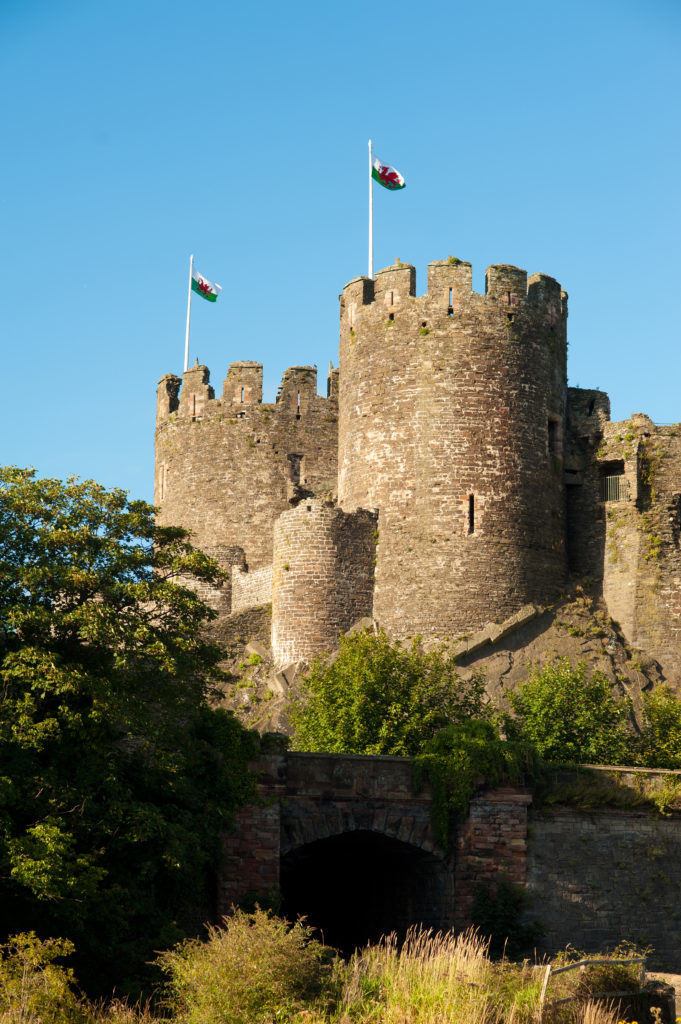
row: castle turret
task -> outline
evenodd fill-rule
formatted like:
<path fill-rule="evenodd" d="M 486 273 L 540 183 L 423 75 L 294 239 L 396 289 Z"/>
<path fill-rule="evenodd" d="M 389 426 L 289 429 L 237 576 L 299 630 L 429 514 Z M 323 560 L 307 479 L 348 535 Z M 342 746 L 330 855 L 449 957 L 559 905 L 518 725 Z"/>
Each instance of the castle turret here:
<path fill-rule="evenodd" d="M 315 656 L 338 647 L 339 634 L 347 630 L 358 620 L 372 614 L 372 605 L 377 514 L 364 510 L 346 514 L 331 502 L 309 499 L 279 517 L 274 527 L 274 555 L 272 581 L 272 648 L 275 661 L 280 665 L 301 661 L 309 661 Z"/>
<path fill-rule="evenodd" d="M 413 267 L 401 263 L 377 273 L 375 283 L 361 277 L 349 283 L 341 297 L 339 428 L 339 501 L 344 509 L 379 508 L 379 540 L 373 615 L 394 635 L 451 635 L 512 614 L 528 601 L 547 601 L 558 592 L 566 574 L 563 454 L 566 396 L 566 297 L 555 280 L 505 265 L 488 268 L 485 296 L 471 291 L 471 264 L 451 258 L 429 264 L 427 295 L 416 298 Z"/>

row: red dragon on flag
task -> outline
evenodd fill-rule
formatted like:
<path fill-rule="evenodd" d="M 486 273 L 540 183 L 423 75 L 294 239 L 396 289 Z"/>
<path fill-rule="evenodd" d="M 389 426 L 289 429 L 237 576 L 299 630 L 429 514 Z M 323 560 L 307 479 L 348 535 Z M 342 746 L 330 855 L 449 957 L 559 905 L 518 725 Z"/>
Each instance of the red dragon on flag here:
<path fill-rule="evenodd" d="M 397 170 L 390 166 L 382 164 L 377 158 L 373 158 L 372 163 L 372 177 L 384 187 L 390 190 L 397 190 L 405 187 L 405 181 L 403 177 Z"/>

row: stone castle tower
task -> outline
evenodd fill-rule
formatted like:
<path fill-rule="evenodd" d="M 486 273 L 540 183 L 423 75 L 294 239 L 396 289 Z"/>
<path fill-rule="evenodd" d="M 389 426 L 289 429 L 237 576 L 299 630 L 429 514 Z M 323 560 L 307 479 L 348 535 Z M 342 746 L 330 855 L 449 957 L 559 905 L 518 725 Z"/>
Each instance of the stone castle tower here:
<path fill-rule="evenodd" d="M 567 388 L 567 296 L 553 278 L 501 264 L 487 269 L 485 295 L 472 292 L 471 264 L 450 258 L 429 264 L 427 293 L 417 298 L 414 267 L 399 262 L 370 278 L 354 278 L 341 293 L 340 367 L 330 370 L 326 398 L 317 395 L 316 368 L 296 366 L 286 371 L 275 403 L 262 403 L 262 365 L 250 361 L 231 364 L 218 399 L 203 365 L 161 379 L 158 390 L 155 500 L 162 523 L 177 523 L 192 529 L 195 541 L 230 571 L 230 585 L 208 596 L 224 615 L 272 602 L 272 648 L 279 665 L 307 659 L 336 645 L 338 634 L 368 615 L 394 636 L 453 637 L 508 618 L 528 604 L 554 601 L 571 573 L 602 580 L 603 595 L 628 640 L 659 660 L 671 682 L 681 682 L 681 429 L 657 426 L 640 414 L 623 424 L 609 423 L 609 400 L 603 392 Z"/>

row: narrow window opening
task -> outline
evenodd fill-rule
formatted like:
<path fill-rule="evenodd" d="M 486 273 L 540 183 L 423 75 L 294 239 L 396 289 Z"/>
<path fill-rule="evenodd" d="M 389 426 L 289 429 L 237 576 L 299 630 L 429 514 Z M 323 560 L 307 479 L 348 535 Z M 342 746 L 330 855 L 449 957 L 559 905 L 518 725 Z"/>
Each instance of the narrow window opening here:
<path fill-rule="evenodd" d="M 468 500 L 468 533 L 472 535 L 475 531 L 475 499 L 473 494 L 470 494 Z"/>
<path fill-rule="evenodd" d="M 300 420 L 300 393 L 298 390 L 297 395 L 297 401 L 296 410 L 297 408 L 296 415 L 296 419 Z"/>
<path fill-rule="evenodd" d="M 452 317 L 453 315 L 453 308 L 454 307 L 450 306 L 448 308 L 448 316 Z"/>
<path fill-rule="evenodd" d="M 427 323 L 428 322 L 424 321 L 422 322 L 421 323 L 421 328 L 425 328 L 427 327 Z"/>
<path fill-rule="evenodd" d="M 393 306 L 394 302 L 394 293 L 392 290 L 388 292 L 388 304 Z"/>
<path fill-rule="evenodd" d="M 192 397 L 192 418 L 196 419 L 196 396 L 195 393 Z"/>
<path fill-rule="evenodd" d="M 548 432 L 548 449 L 550 454 L 555 454 L 557 451 L 557 431 L 558 425 L 556 420 L 549 419 L 547 424 Z"/>
<path fill-rule="evenodd" d="M 395 314 L 392 312 L 390 313 L 389 314 L 389 319 L 390 321 L 394 321 Z"/>
<path fill-rule="evenodd" d="M 507 303 L 510 307 L 511 303 L 511 292 L 509 291 L 507 291 Z"/>
<path fill-rule="evenodd" d="M 589 416 L 593 415 L 595 405 L 595 401 L 592 399 L 589 403 L 588 410 L 588 414 Z"/>
<path fill-rule="evenodd" d="M 166 468 L 165 464 L 162 464 L 160 474 L 159 488 L 160 494 L 160 500 L 163 501 L 165 497 L 166 475 Z"/>
<path fill-rule="evenodd" d="M 511 325 L 514 321 L 514 314 L 510 313 L 507 313 L 507 322 Z"/>
<path fill-rule="evenodd" d="M 453 288 L 449 287 L 449 298 L 448 302 L 449 306 L 453 306 Z"/>
<path fill-rule="evenodd" d="M 241 391 L 241 398 L 240 396 L 241 403 L 244 403 L 244 389 L 242 386 Z"/>

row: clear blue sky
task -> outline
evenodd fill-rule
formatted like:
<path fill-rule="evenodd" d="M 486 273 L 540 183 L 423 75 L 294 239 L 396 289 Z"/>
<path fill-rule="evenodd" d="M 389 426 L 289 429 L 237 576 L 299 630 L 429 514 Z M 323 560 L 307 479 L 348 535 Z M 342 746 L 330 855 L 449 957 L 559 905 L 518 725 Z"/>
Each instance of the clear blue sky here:
<path fill-rule="evenodd" d="M 35 466 L 41 475 L 90 477 L 152 498 L 155 387 L 162 373 L 182 370 L 188 262 L 193 251 L 199 271 L 224 287 L 217 305 L 194 300 L 191 356 L 208 365 L 217 391 L 230 361 L 253 358 L 264 363 L 266 399 L 272 400 L 286 366 L 317 363 L 323 391 L 329 359 L 337 363 L 339 291 L 350 278 L 366 272 L 367 141 L 406 177 L 407 188 L 397 194 L 375 188 L 376 268 L 400 258 L 417 267 L 417 293 L 425 291 L 426 264 L 451 254 L 473 262 L 475 288 L 483 290 L 486 265 L 505 262 L 556 276 L 569 294 L 570 384 L 608 390 L 615 420 L 643 410 L 657 422 L 681 421 L 681 301 L 680 214 L 681 4 L 676 0 L 488 0 L 484 3 L 273 2 L 190 4 L 166 0 L 0 0 L 0 75 L 3 97 L 0 286 L 3 376 L 0 462 Z"/>

